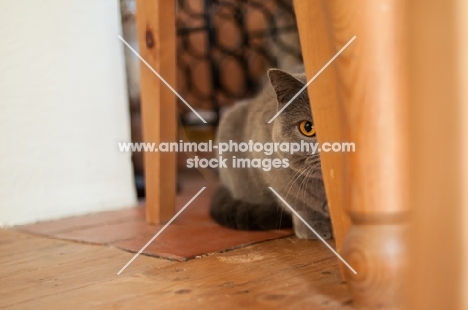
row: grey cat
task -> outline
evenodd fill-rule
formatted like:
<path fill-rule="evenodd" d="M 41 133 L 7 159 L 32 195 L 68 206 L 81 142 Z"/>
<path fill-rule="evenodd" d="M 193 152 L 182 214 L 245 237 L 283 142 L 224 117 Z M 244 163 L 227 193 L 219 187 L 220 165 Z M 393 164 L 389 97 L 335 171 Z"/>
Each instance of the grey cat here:
<path fill-rule="evenodd" d="M 221 154 L 226 158 L 271 158 L 288 159 L 289 167 L 265 171 L 261 168 L 233 168 L 231 164 L 219 169 L 221 185 L 213 195 L 210 214 L 221 225 L 236 229 L 255 230 L 264 230 L 281 228 L 293 225 L 296 236 L 303 239 L 316 239 L 317 237 L 294 215 L 283 204 L 267 187 L 272 187 L 325 239 L 332 238 L 332 231 L 322 176 L 319 155 L 302 152 L 291 154 L 279 151 L 269 156 L 261 152 L 231 152 Z M 292 74 L 276 69 L 269 69 L 268 76 L 270 81 L 256 98 L 239 103 L 228 110 L 221 119 L 217 136 L 218 143 L 233 141 L 238 143 L 251 141 L 258 142 L 300 142 L 302 138 L 306 142 L 317 142 L 307 91 L 303 91 L 271 124 L 267 123 L 305 84 L 305 74 Z"/>

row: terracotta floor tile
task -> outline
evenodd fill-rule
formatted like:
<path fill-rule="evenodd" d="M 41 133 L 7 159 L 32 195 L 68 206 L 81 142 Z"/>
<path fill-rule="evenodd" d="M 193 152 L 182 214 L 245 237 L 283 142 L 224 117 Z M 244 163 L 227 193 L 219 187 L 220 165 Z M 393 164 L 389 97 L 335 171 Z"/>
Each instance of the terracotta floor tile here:
<path fill-rule="evenodd" d="M 163 225 L 148 225 L 143 221 L 137 220 L 135 221 L 125 222 L 110 224 L 95 226 L 88 228 L 75 230 L 62 233 L 54 234 L 53 236 L 61 239 L 65 239 L 86 242 L 86 243 L 107 244 L 111 244 L 123 240 L 127 240 L 141 237 L 153 234 L 154 235 Z"/>
<path fill-rule="evenodd" d="M 192 173 L 181 179 L 181 189 L 176 200 L 176 209 L 180 210 L 203 186 L 207 187 L 165 231 L 144 251 L 145 254 L 183 261 L 203 254 L 222 251 L 262 241 L 283 237 L 292 234 L 292 230 L 262 231 L 258 232 L 233 230 L 222 227 L 213 221 L 209 215 L 209 208 L 211 197 L 218 184 L 204 180 L 197 173 Z M 130 209 L 99 213 L 19 227 L 20 230 L 51 236 L 57 238 L 90 243 L 110 245 L 137 253 L 164 225 L 147 225 L 145 221 L 145 212 L 144 205 Z"/>
<path fill-rule="evenodd" d="M 293 234 L 291 230 L 263 231 L 239 231 L 225 228 L 215 224 L 216 225 L 196 225 L 176 225 L 170 226 L 159 235 L 142 253 L 150 255 L 183 261 L 202 254 L 217 252 L 239 247 L 266 240 L 274 239 Z M 138 252 L 154 235 L 149 235 L 143 238 L 129 240 L 115 243 L 114 246 L 134 252 Z"/>

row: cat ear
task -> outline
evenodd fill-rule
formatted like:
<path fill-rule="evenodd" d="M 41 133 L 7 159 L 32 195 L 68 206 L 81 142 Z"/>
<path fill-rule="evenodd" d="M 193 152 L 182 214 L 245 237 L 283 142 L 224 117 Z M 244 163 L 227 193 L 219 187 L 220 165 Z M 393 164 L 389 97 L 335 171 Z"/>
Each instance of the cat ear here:
<path fill-rule="evenodd" d="M 270 82 L 274 89 L 279 103 L 281 106 L 287 103 L 303 88 L 305 84 L 300 81 L 296 78 L 290 74 L 284 71 L 277 69 L 268 69 L 268 74 Z"/>

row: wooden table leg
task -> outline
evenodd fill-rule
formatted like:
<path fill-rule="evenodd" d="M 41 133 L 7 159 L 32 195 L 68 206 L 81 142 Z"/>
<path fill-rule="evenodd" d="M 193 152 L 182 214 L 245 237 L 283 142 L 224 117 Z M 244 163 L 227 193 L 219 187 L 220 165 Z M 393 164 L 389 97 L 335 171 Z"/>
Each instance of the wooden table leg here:
<path fill-rule="evenodd" d="M 140 54 L 171 86 L 175 88 L 176 78 L 176 27 L 175 0 L 137 0 L 137 23 Z M 175 96 L 169 88 L 145 65 L 141 62 L 141 97 L 143 136 L 144 142 L 176 142 L 176 131 L 177 125 Z M 148 223 L 157 224 L 170 219 L 175 213 L 176 179 L 176 153 L 146 152 L 145 157 L 146 209 L 146 219 Z"/>
<path fill-rule="evenodd" d="M 402 273 L 406 262 L 406 251 L 404 242 L 407 208 L 407 162 L 405 150 L 407 134 L 406 108 L 407 104 L 404 13 L 403 0 L 315 0 L 295 0 L 295 6 L 307 75 L 311 77 L 342 47 L 355 35 L 356 39 L 308 88 L 319 142 L 354 142 L 356 151 L 352 153 L 321 153 L 325 185 L 330 203 L 330 210 L 334 227 L 337 246 L 345 259 L 357 272 L 356 276 L 347 268 L 343 269 L 354 299 L 354 305 L 362 309 L 397 309 L 401 304 Z M 344 238 L 347 222 L 344 209 L 351 220 L 351 227 Z"/>

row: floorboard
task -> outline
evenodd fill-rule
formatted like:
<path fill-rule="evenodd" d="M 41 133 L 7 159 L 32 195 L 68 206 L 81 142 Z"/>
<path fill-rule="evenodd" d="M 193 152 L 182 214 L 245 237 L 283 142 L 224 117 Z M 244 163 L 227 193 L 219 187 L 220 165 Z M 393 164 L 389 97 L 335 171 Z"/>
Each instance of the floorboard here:
<path fill-rule="evenodd" d="M 111 246 L 93 245 L 53 239 L 12 230 L 0 230 L 0 309 L 126 309 L 132 308 L 147 309 L 239 309 L 352 309 L 350 297 L 346 286 L 340 279 L 337 258 L 318 240 L 299 240 L 293 237 L 271 240 L 223 253 L 214 253 L 184 262 L 177 262 L 141 255 L 118 277 L 116 273 L 134 255 Z"/>

